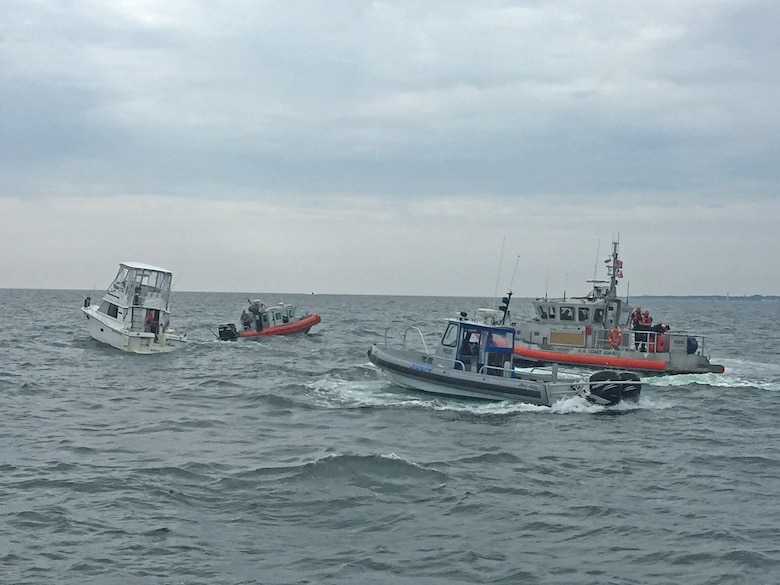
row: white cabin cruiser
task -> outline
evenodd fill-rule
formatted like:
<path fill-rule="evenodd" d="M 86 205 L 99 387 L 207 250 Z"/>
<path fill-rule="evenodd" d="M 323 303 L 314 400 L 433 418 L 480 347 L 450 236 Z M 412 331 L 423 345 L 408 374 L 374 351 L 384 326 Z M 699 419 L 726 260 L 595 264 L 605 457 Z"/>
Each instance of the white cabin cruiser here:
<path fill-rule="evenodd" d="M 511 324 L 516 328 L 515 360 L 520 364 L 546 364 L 553 363 L 592 368 L 611 368 L 648 373 L 673 374 L 702 373 L 723 373 L 725 366 L 710 363 L 709 354 L 702 336 L 675 330 L 663 323 L 642 323 L 640 317 L 633 323 L 631 307 L 617 296 L 618 281 L 623 277 L 623 264 L 618 255 L 618 242 L 614 241 L 611 256 L 605 260 L 609 279 L 588 281 L 594 286 L 585 297 L 539 298 L 532 300 L 535 318 Z M 509 322 L 508 304 L 511 297 L 510 293 L 501 301 L 502 322 Z"/>
<path fill-rule="evenodd" d="M 135 262 L 122 262 L 118 272 L 99 304 L 93 304 L 90 297 L 85 298 L 82 310 L 87 319 L 89 333 L 96 340 L 127 352 L 144 354 L 170 352 L 183 346 L 186 342 L 186 332 L 178 333 L 170 327 L 169 297 L 171 289 L 172 273 L 164 268 Z"/>
<path fill-rule="evenodd" d="M 514 328 L 470 321 L 464 312 L 459 317 L 447 319 L 447 327 L 435 351 L 430 351 L 419 328 L 409 326 L 402 336 L 400 347 L 392 348 L 388 347 L 388 328 L 383 346 L 374 344 L 368 352 L 370 361 L 384 371 L 392 382 L 402 387 L 441 395 L 494 400 L 514 400 L 536 405 L 551 406 L 560 399 L 579 395 L 596 404 L 613 405 L 623 400 L 637 401 L 641 390 L 640 378 L 633 373 L 609 371 L 595 373 L 588 378 L 560 375 L 556 366 L 547 371 L 520 369 L 513 366 Z M 410 347 L 412 343 L 421 345 L 421 350 Z"/>

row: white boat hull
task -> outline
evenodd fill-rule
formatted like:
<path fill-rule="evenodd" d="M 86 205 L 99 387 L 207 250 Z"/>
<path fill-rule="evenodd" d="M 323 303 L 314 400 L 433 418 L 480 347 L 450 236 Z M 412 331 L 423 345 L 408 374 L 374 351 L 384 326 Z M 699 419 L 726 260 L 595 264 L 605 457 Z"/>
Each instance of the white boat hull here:
<path fill-rule="evenodd" d="M 146 354 L 171 352 L 183 347 L 187 342 L 186 338 L 172 331 L 168 331 L 157 336 L 153 333 L 129 331 L 122 327 L 121 323 L 99 313 L 95 304 L 81 309 L 86 316 L 88 324 L 88 332 L 93 339 L 129 353 Z"/>

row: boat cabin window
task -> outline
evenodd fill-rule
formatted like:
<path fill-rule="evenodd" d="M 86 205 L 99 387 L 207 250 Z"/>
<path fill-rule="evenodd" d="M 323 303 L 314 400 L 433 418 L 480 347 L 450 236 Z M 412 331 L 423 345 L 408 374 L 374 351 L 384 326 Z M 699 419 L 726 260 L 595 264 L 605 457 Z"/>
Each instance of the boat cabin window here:
<path fill-rule="evenodd" d="M 565 306 L 560 308 L 560 320 L 565 321 L 570 321 L 574 320 L 574 309 L 571 307 Z"/>
<path fill-rule="evenodd" d="M 458 337 L 458 327 L 455 323 L 450 323 L 444 333 L 441 343 L 444 346 L 451 347 L 455 347 L 457 343 Z"/>
<path fill-rule="evenodd" d="M 582 307 L 578 308 L 578 321 L 583 322 L 588 322 L 590 319 L 590 309 L 586 307 Z"/>
<path fill-rule="evenodd" d="M 134 284 L 134 289 L 136 293 L 160 293 L 162 290 L 166 292 L 170 290 L 172 274 L 154 270 L 139 269 L 135 269 L 129 274 Z"/>
<path fill-rule="evenodd" d="M 607 308 L 607 323 L 611 323 L 610 324 L 615 322 L 615 315 L 616 315 L 615 311 L 616 307 L 612 304 L 610 304 Z"/>
<path fill-rule="evenodd" d="M 476 326 L 471 325 L 461 324 L 456 334 L 457 339 L 459 343 L 457 354 L 459 358 L 462 357 L 468 358 L 471 356 L 478 356 L 482 329 Z M 445 333 L 444 339 L 450 339 L 450 332 L 449 328 Z"/>
<path fill-rule="evenodd" d="M 112 303 L 109 303 L 106 313 L 110 316 L 114 318 L 117 318 L 118 314 L 118 306 Z"/>
<path fill-rule="evenodd" d="M 513 337 L 511 331 L 489 331 L 487 350 L 490 351 L 502 350 L 512 352 L 513 350 Z"/>
<path fill-rule="evenodd" d="M 594 310 L 593 322 L 596 323 L 602 323 L 604 318 L 604 310 L 600 308 L 598 308 Z"/>
<path fill-rule="evenodd" d="M 540 305 L 537 309 L 539 317 L 544 320 L 551 319 L 555 319 L 555 306 L 545 305 Z"/>
<path fill-rule="evenodd" d="M 464 328 L 463 333 L 460 355 L 463 356 L 477 356 L 479 353 L 481 335 L 479 330 L 473 328 L 469 329 Z"/>

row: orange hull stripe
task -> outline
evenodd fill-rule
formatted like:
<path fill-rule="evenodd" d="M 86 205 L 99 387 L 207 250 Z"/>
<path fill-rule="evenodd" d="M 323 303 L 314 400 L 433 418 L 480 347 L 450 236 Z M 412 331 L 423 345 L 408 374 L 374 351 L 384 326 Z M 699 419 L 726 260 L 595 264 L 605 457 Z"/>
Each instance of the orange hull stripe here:
<path fill-rule="evenodd" d="M 531 349 L 515 345 L 514 354 L 524 357 L 545 361 L 593 365 L 609 367 L 617 367 L 661 371 L 665 371 L 666 367 L 666 362 L 659 360 L 648 360 L 605 356 L 574 354 Z"/>

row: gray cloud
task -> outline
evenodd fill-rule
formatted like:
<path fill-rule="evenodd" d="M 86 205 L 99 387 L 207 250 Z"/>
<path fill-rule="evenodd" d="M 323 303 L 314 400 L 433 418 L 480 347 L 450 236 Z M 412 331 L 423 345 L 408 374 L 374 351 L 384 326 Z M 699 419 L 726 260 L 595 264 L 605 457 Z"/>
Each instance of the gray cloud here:
<path fill-rule="evenodd" d="M 779 46 L 772 24 L 780 19 L 780 6 L 769 2 L 701 1 L 623 2 L 402 2 L 136 2 L 117 3 L 78 1 L 66 5 L 9 1 L 0 10 L 0 123 L 8 139 L 0 141 L 0 196 L 8 213 L 36 213 L 34 200 L 62 202 L 61 217 L 76 223 L 82 198 L 174 202 L 211 210 L 212 205 L 281 206 L 288 215 L 303 205 L 335 213 L 343 201 L 367 201 L 401 210 L 419 202 L 473 201 L 472 213 L 500 215 L 513 206 L 537 205 L 556 220 L 563 204 L 590 223 L 549 222 L 552 232 L 575 230 L 590 242 L 606 233 L 645 231 L 642 222 L 608 226 L 598 218 L 641 218 L 648 207 L 663 218 L 666 245 L 699 232 L 703 249 L 719 247 L 716 232 L 727 233 L 741 252 L 760 246 L 761 216 L 748 214 L 736 232 L 730 201 L 774 202 L 778 183 L 778 75 L 774 62 Z M 395 216 L 397 233 L 422 245 L 428 232 L 445 237 L 436 213 L 429 213 L 412 238 L 404 215 Z M 328 250 L 304 234 L 316 231 L 308 224 L 298 237 L 306 252 Z M 185 232 L 175 208 L 156 203 L 169 211 L 168 230 Z M 25 282 L 24 267 L 7 262 L 16 282 Z M 339 229 L 360 231 L 355 221 L 339 220 Z M 689 227 L 670 230 L 681 212 Z M 332 249 L 334 255 L 354 254 L 348 245 Z M 418 286 L 413 292 L 459 293 Z M 232 253 L 216 242 L 212 255 Z M 389 225 L 365 221 L 383 234 Z M 714 274 L 708 287 L 721 287 Z M 191 286 L 209 288 L 208 279 Z M 499 207 L 485 212 L 487 201 Z M 534 221 L 547 224 L 543 212 Z M 688 249 L 692 263 L 701 259 Z"/>

